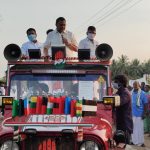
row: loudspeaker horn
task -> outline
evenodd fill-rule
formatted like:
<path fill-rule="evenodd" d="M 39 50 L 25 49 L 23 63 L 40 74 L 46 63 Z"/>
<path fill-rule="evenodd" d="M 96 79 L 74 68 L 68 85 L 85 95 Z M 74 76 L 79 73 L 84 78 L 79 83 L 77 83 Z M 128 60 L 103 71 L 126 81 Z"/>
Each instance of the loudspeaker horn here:
<path fill-rule="evenodd" d="M 99 59 L 105 61 L 110 60 L 113 55 L 113 50 L 111 46 L 105 43 L 103 43 L 99 45 L 96 49 L 95 54 L 98 60 Z"/>
<path fill-rule="evenodd" d="M 5 60 L 12 61 L 17 61 L 21 56 L 21 50 L 19 46 L 15 44 L 10 44 L 6 46 L 4 50 L 4 57 L 7 59 Z"/>

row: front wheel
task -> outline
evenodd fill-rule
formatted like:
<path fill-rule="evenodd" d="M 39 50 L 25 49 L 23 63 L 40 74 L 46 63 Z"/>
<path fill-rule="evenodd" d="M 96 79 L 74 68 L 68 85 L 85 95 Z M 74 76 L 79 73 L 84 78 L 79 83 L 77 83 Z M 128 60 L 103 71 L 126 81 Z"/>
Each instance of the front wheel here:
<path fill-rule="evenodd" d="M 17 143 L 11 140 L 7 140 L 9 141 L 6 141 L 0 145 L 0 150 L 19 150 L 19 147 Z"/>

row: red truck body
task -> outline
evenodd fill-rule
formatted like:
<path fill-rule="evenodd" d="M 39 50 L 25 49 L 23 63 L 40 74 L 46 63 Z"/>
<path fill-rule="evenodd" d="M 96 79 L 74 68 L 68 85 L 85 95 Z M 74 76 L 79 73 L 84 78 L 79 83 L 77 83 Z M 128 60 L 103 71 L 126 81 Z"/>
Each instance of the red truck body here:
<path fill-rule="evenodd" d="M 106 150 L 111 149 L 113 136 L 112 131 L 112 109 L 111 105 L 103 105 L 103 96 L 111 95 L 111 77 L 109 68 L 110 66 L 110 61 L 101 61 L 96 59 L 92 60 L 79 61 L 78 59 L 67 58 L 63 67 L 56 66 L 54 61 L 50 60 L 46 62 L 42 59 L 36 60 L 31 60 L 9 61 L 7 67 L 7 79 L 6 96 L 1 97 L 0 108 L 3 114 L 1 117 L 0 132 L 0 144 L 1 148 L 6 147 L 14 147 L 21 150 L 32 150 L 36 149 L 43 150 L 71 150 Z M 52 95 L 55 100 L 51 113 L 42 113 L 44 109 L 44 104 L 41 104 L 40 108 L 41 114 L 36 112 L 36 108 L 31 107 L 31 101 L 43 97 L 48 97 L 48 101 Z M 80 112 L 76 110 L 74 116 L 72 110 L 72 105 L 70 102 L 70 111 L 68 114 L 66 103 L 59 103 L 62 96 L 69 97 L 71 101 L 75 100 L 74 102 L 85 100 L 86 104 L 82 104 L 82 115 L 76 115 Z M 24 108 L 24 114 L 20 114 L 14 115 L 14 109 L 13 107 L 16 100 L 24 100 L 28 97 L 30 100 L 30 113 L 26 114 Z M 46 96 L 44 94 L 45 89 L 40 90 L 43 86 L 44 83 L 48 86 L 48 91 Z M 7 98 L 12 100 L 9 100 L 13 102 L 7 103 Z M 77 104 L 73 106 L 81 110 Z M 94 106 L 90 101 L 94 101 Z M 36 94 L 34 93 L 36 88 Z"/>

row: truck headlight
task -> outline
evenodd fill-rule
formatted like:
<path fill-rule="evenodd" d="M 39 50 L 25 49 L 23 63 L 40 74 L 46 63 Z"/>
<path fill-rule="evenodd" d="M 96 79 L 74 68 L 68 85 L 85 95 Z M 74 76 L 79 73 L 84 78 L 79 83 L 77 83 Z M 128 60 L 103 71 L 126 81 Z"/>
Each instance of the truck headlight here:
<path fill-rule="evenodd" d="M 13 97 L 2 97 L 2 104 L 7 105 L 12 105 L 13 101 Z"/>
<path fill-rule="evenodd" d="M 118 95 L 114 95 L 116 96 L 104 96 L 103 99 L 103 103 L 106 105 L 112 105 L 116 107 L 120 106 L 120 96 Z"/>
<path fill-rule="evenodd" d="M 1 145 L 0 150 L 12 150 L 10 149 L 15 150 L 19 150 L 19 148 L 18 144 L 10 140 L 9 140 L 7 141 L 6 141 Z"/>
<path fill-rule="evenodd" d="M 86 141 L 82 143 L 80 147 L 80 150 L 99 150 L 98 144 L 93 141 Z"/>

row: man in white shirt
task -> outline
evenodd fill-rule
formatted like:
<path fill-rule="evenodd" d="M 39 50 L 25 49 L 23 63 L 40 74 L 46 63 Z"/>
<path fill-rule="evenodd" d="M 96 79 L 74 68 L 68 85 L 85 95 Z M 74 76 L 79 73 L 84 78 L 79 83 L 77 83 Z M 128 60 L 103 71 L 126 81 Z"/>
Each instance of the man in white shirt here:
<path fill-rule="evenodd" d="M 97 47 L 99 44 L 95 39 L 94 41 L 94 39 L 96 35 L 96 28 L 93 26 L 89 26 L 86 33 L 87 35 L 87 37 L 79 42 L 79 49 L 90 49 L 90 56 L 91 58 L 95 58 L 96 56 L 95 55 L 95 51 Z"/>
<path fill-rule="evenodd" d="M 4 84 L 2 83 L 0 83 L 0 95 L 5 95 L 5 91 Z"/>
<path fill-rule="evenodd" d="M 53 31 L 49 33 L 48 33 L 44 46 L 44 55 L 47 57 L 50 52 L 47 51 L 52 49 L 49 49 L 53 46 L 66 46 L 66 57 L 77 57 L 77 43 L 75 38 L 72 32 L 65 30 L 66 28 L 66 22 L 65 18 L 61 17 L 60 17 L 56 19 L 56 29 Z"/>
<path fill-rule="evenodd" d="M 27 38 L 28 36 L 29 41 L 24 43 L 21 48 L 23 58 L 24 57 L 28 57 L 29 56 L 28 51 L 28 49 L 41 49 L 41 54 L 42 52 L 43 44 L 38 41 L 37 40 L 37 34 L 35 29 L 33 28 L 29 28 L 26 32 L 27 34 Z"/>

